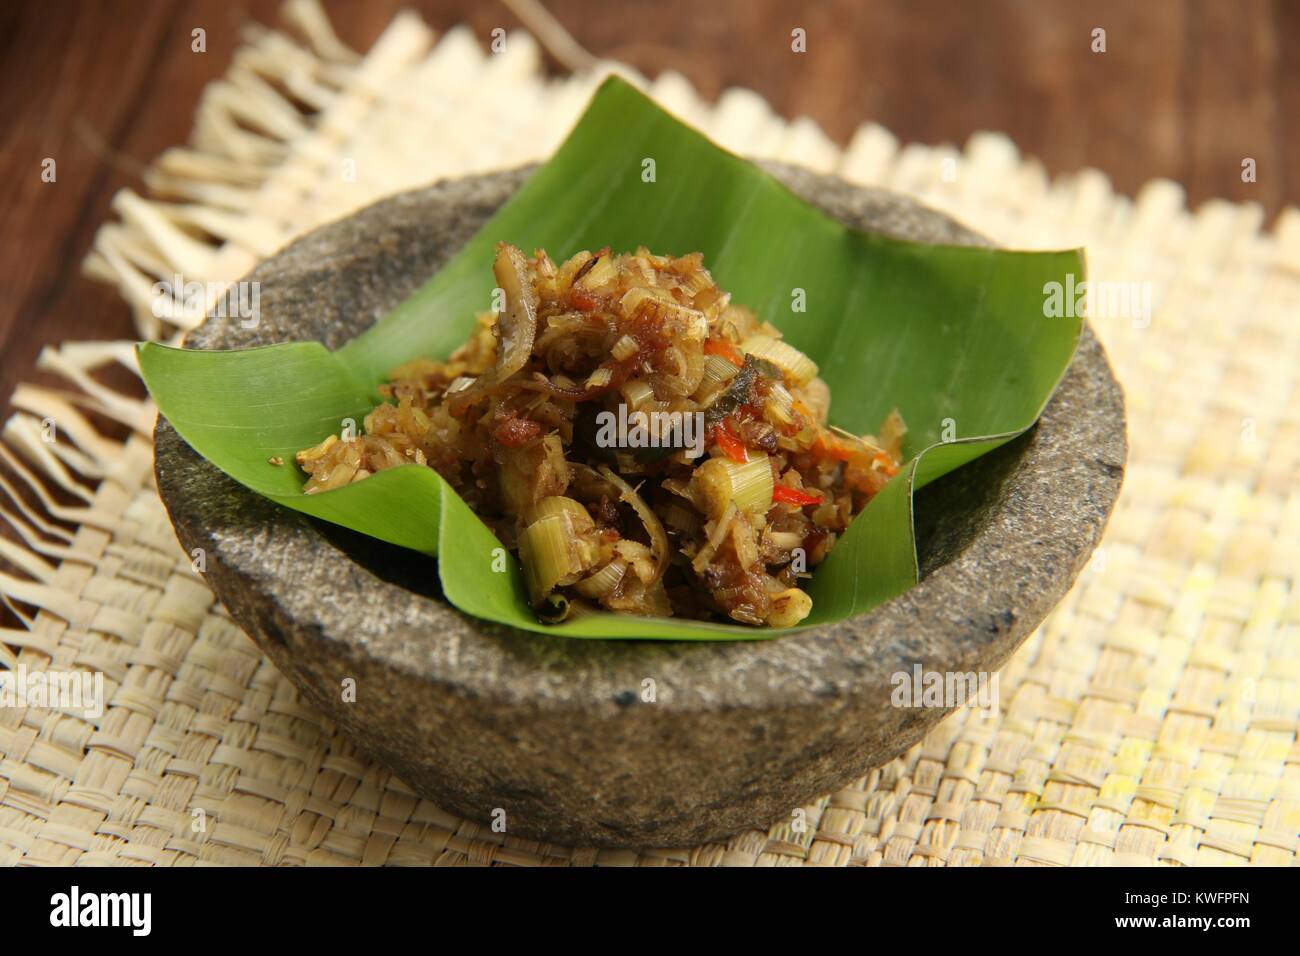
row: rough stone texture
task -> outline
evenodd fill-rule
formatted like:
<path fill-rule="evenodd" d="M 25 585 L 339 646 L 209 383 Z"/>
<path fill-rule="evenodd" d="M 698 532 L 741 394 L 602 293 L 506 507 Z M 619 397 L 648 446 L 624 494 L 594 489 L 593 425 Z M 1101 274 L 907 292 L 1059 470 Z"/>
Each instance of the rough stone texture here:
<path fill-rule="evenodd" d="M 310 700 L 346 730 L 360 747 L 440 806 L 479 822 L 504 807 L 510 833 L 574 844 L 688 846 L 768 823 L 892 758 L 916 742 L 946 712 L 891 707 L 891 675 L 918 662 L 929 670 L 997 669 L 1066 591 L 1102 532 L 1120 486 L 1126 453 L 1122 396 L 1097 341 L 1087 329 L 1078 354 L 1035 430 L 940 481 L 918 495 L 918 529 L 924 576 L 919 586 L 866 616 L 778 640 L 756 643 L 588 642 L 521 632 L 466 617 L 438 599 L 433 560 L 312 521 L 251 494 L 198 457 L 163 420 L 157 430 L 157 481 L 183 545 L 207 549 L 207 580 L 238 621 Z M 230 348 L 312 337 L 336 348 L 393 308 L 458 248 L 527 175 L 524 170 L 448 182 L 393 198 L 298 240 L 251 275 L 262 283 L 262 324 L 250 331 L 229 320 L 211 319 L 188 338 L 192 348 Z M 923 241 L 981 242 L 973 233 L 905 199 L 783 166 L 774 170 L 803 195 L 845 221 Z M 357 679 L 357 702 L 341 703 L 340 681 Z M 646 677 L 657 682 L 657 703 L 642 703 L 639 692 Z"/>

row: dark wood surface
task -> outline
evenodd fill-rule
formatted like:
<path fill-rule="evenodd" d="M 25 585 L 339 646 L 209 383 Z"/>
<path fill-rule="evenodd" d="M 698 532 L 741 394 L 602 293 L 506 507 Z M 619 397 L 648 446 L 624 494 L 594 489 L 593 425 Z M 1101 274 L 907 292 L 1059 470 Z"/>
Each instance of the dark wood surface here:
<path fill-rule="evenodd" d="M 1055 173 L 1096 165 L 1127 193 L 1154 175 L 1180 180 L 1194 203 L 1217 196 L 1258 201 L 1272 214 L 1295 198 L 1300 172 L 1300 3 L 1283 0 L 1224 2 L 1024 0 L 910 0 L 821 2 L 685 0 L 619 4 L 605 0 L 549 0 L 550 10 L 592 52 L 624 59 L 650 75 L 669 67 L 687 74 L 707 97 L 735 84 L 755 88 L 785 115 L 810 114 L 840 143 L 864 120 L 881 122 L 905 141 L 963 143 L 975 129 L 1002 129 Z M 139 0 L 107 2 L 9 0 L 0 7 L 0 201 L 6 220 L 0 235 L 0 399 L 28 378 L 41 344 L 66 338 L 131 337 L 129 313 L 112 288 L 82 277 L 79 266 L 116 190 L 140 184 L 140 171 L 160 150 L 186 139 L 202 87 L 225 71 L 243 22 L 276 23 L 279 0 Z M 485 40 L 495 26 L 516 27 L 515 17 L 497 0 L 359 0 L 326 4 L 339 35 L 352 46 L 366 49 L 401 6 L 412 5 L 439 30 L 464 20 Z M 207 31 L 207 52 L 191 52 L 190 31 L 200 25 Z M 807 54 L 790 52 L 792 28 L 807 30 Z M 41 182 L 41 162 L 47 156 L 57 161 L 57 183 Z M 1242 158 L 1257 160 L 1258 182 L 1243 183 Z M 1091 52 L 1091 30 L 1106 29 L 1107 52 Z"/>

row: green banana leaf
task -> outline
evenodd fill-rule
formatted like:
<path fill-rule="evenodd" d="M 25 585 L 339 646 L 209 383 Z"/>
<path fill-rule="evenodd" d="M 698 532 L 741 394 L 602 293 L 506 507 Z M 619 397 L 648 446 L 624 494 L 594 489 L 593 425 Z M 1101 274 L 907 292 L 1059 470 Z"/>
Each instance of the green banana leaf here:
<path fill-rule="evenodd" d="M 497 240 L 548 250 L 557 262 L 582 249 L 634 250 L 639 244 L 664 255 L 700 251 L 720 286 L 783 330 L 789 341 L 817 361 L 832 393 L 831 422 L 855 433 L 874 432 L 890 409 L 898 406 L 910 429 L 903 451 L 908 463 L 853 523 L 809 583 L 814 610 L 798 630 L 861 614 L 908 589 L 918 578 L 912 511 L 914 490 L 1021 433 L 1035 422 L 1072 357 L 1082 327 L 1079 318 L 1045 316 L 1046 284 L 1083 276 L 1079 251 L 1029 252 L 910 243 L 849 228 L 802 200 L 756 166 L 718 147 L 618 78 L 605 81 L 563 145 L 436 276 L 372 329 L 333 353 L 313 341 L 238 351 L 197 351 L 142 344 L 139 354 L 144 379 L 162 413 L 196 451 L 240 483 L 282 505 L 407 548 L 437 555 L 446 599 L 466 614 L 541 633 L 575 637 L 727 640 L 772 638 L 787 631 L 600 613 L 583 614 L 560 625 L 540 624 L 528 605 L 521 572 L 487 527 L 433 470 L 413 464 L 381 472 L 361 482 L 310 497 L 300 493 L 305 477 L 292 463 L 295 453 L 367 414 L 389 369 L 416 356 L 444 357 L 466 339 L 495 286 L 491 265 Z M 794 311 L 796 288 L 804 291 L 806 310 Z"/>

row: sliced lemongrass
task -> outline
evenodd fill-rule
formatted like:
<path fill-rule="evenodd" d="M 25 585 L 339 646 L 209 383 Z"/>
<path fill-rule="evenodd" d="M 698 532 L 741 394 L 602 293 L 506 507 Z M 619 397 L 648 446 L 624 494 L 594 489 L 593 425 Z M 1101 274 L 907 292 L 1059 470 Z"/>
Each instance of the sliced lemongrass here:
<path fill-rule="evenodd" d="M 615 559 L 596 572 L 574 584 L 574 588 L 583 596 L 594 600 L 598 600 L 612 592 L 622 580 L 628 568 L 627 562 L 619 559 Z"/>
<path fill-rule="evenodd" d="M 620 300 L 620 306 L 625 316 L 631 317 L 644 307 L 652 310 L 652 314 L 673 318 L 672 332 L 688 341 L 702 342 L 708 336 L 708 321 L 704 313 L 689 306 L 682 305 L 665 292 L 656 288 L 639 286 L 629 289 Z"/>
<path fill-rule="evenodd" d="M 528 272 L 528 261 L 517 247 L 499 242 L 493 268 L 498 287 L 504 291 L 506 309 L 498 316 L 496 327 L 501 332 L 496 363 L 485 379 L 503 381 L 526 364 L 533 348 L 537 326 L 538 295 Z"/>
<path fill-rule="evenodd" d="M 686 342 L 680 347 L 671 345 L 661 353 L 660 358 L 664 368 L 656 376 L 656 383 L 660 393 L 680 398 L 690 395 L 698 389 L 702 380 L 706 356 L 697 343 Z"/>
<path fill-rule="evenodd" d="M 704 290 L 714 286 L 713 280 L 707 269 L 699 268 L 690 273 L 683 282 L 681 288 L 687 295 L 691 297 Z"/>
<path fill-rule="evenodd" d="M 594 528 L 594 522 L 586 508 L 580 502 L 565 496 L 546 496 L 523 510 L 524 523 L 530 525 L 542 519 L 555 515 L 566 515 L 572 522 L 574 530 L 580 533 Z"/>
<path fill-rule="evenodd" d="M 625 315 L 631 316 L 646 303 L 650 303 L 652 307 L 657 308 L 665 304 L 665 298 L 660 296 L 655 288 L 648 286 L 634 286 L 625 293 L 620 299 L 620 307 Z"/>
<path fill-rule="evenodd" d="M 739 373 L 740 368 L 724 356 L 716 354 L 709 354 L 705 362 L 705 377 L 710 382 L 719 384 L 728 382 Z"/>
<path fill-rule="evenodd" d="M 598 388 L 602 388 L 608 385 L 612 379 L 613 374 L 612 369 L 607 366 L 602 365 L 590 374 L 585 383 L 586 387 L 590 389 Z"/>
<path fill-rule="evenodd" d="M 793 397 L 789 391 L 780 383 L 771 383 L 765 409 L 767 416 L 773 423 L 783 426 L 790 426 L 795 423 Z"/>
<path fill-rule="evenodd" d="M 737 366 L 721 355 L 710 354 L 705 357 L 701 381 L 694 394 L 697 402 L 708 405 L 740 371 Z"/>
<path fill-rule="evenodd" d="M 637 353 L 640 347 L 637 342 L 632 336 L 624 334 L 616 341 L 611 350 L 612 356 L 619 361 L 624 361 Z"/>
<path fill-rule="evenodd" d="M 642 379 L 631 379 L 624 383 L 620 390 L 629 408 L 633 410 L 640 410 L 655 400 L 653 389 L 649 383 Z"/>
<path fill-rule="evenodd" d="M 648 284 L 656 283 L 656 277 L 654 269 L 648 258 L 648 254 L 643 250 L 639 250 L 636 254 L 627 261 L 627 266 L 630 272 L 634 273 L 637 278 Z"/>
<path fill-rule="evenodd" d="M 755 453 L 747 463 L 738 463 L 722 459 L 724 466 L 730 474 L 732 499 L 740 510 L 747 513 L 762 513 L 767 511 L 772 504 L 773 480 L 767 454 Z"/>
<path fill-rule="evenodd" d="M 781 370 L 795 386 L 804 386 L 818 374 L 818 367 L 814 362 L 800 351 L 782 340 L 766 335 L 753 335 L 741 342 L 741 350 L 770 362 Z"/>
<path fill-rule="evenodd" d="M 771 507 L 773 488 L 771 469 L 766 454 L 751 452 L 750 460 L 742 464 L 723 458 L 713 458 L 699 466 L 692 477 L 705 511 L 711 516 L 721 516 L 729 503 L 734 503 L 741 511 L 752 514 L 765 512 Z"/>
<path fill-rule="evenodd" d="M 539 607 L 560 581 L 578 570 L 571 545 L 573 532 L 571 523 L 564 515 L 551 514 L 528 525 L 519 536 L 519 552 L 531 601 L 534 607 Z"/>
<path fill-rule="evenodd" d="M 617 277 L 618 271 L 611 255 L 600 255 L 595 263 L 588 268 L 587 272 L 573 284 L 577 287 L 589 291 L 600 289 L 612 283 Z"/>

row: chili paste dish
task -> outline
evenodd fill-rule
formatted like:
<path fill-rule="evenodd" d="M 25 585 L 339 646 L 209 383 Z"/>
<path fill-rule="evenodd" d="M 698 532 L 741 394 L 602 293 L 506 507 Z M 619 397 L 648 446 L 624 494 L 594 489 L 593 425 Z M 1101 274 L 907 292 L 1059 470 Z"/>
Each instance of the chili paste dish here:
<path fill-rule="evenodd" d="M 502 242 L 493 263 L 501 311 L 480 315 L 475 334 L 446 360 L 416 359 L 393 369 L 379 393 L 386 399 L 364 418 L 362 435 L 332 435 L 296 455 L 310 494 L 339 488 L 386 469 L 414 463 L 435 469 L 521 560 L 531 602 L 542 620 L 558 622 L 583 605 L 629 614 L 728 620 L 754 626 L 790 627 L 808 617 L 813 600 L 801 586 L 854 518 L 900 468 L 905 425 L 894 410 L 873 437 L 826 426 L 832 395 L 813 360 L 783 340 L 781 332 L 717 287 L 699 252 L 672 258 L 640 248 L 629 254 L 582 251 L 558 265 L 541 249 L 531 256 Z"/>
<path fill-rule="evenodd" d="M 546 164 L 517 175 L 485 215 L 433 233 L 409 206 L 379 253 L 387 273 L 376 278 L 298 247 L 294 261 L 317 277 L 313 332 L 286 325 L 296 306 L 269 285 L 261 297 L 262 321 L 236 323 L 240 335 L 216 349 L 142 345 L 140 370 L 162 413 L 194 450 L 245 487 L 298 513 L 435 560 L 428 590 L 464 616 L 525 632 L 599 640 L 760 641 L 857 619 L 919 583 L 924 546 L 916 536 L 914 494 L 1022 434 L 1037 421 L 1080 343 L 1081 317 L 1053 313 L 1051 289 L 1076 288 L 1085 266 L 1078 251 L 1012 251 L 964 241 L 956 224 L 908 235 L 915 209 L 896 221 L 854 212 L 892 199 L 847 188 L 818 206 L 793 187 L 813 181 L 800 172 L 786 182 L 710 143 L 623 82 L 609 79 L 572 132 Z M 389 294 L 356 315 L 355 285 L 371 281 Z M 410 569 L 412 556 L 394 553 L 393 568 Z"/>
<path fill-rule="evenodd" d="M 604 81 L 571 134 L 542 166 L 449 180 L 390 198 L 302 236 L 247 276 L 260 285 L 260 321 L 210 317 L 179 348 L 146 342 L 137 356 L 158 410 L 156 479 L 180 540 L 237 622 L 316 707 L 428 801 L 476 822 L 507 807 L 513 834 L 574 845 L 691 846 L 777 819 L 905 751 L 942 718 L 944 708 L 899 706 L 896 678 L 927 671 L 994 672 L 1062 597 L 1096 543 L 1119 490 L 1124 458 L 1122 398 L 1100 347 L 1075 309 L 1053 315 L 1049 295 L 1086 275 L 1079 250 L 1003 250 L 917 202 L 790 166 L 762 169 L 712 144 L 621 80 Z"/>

